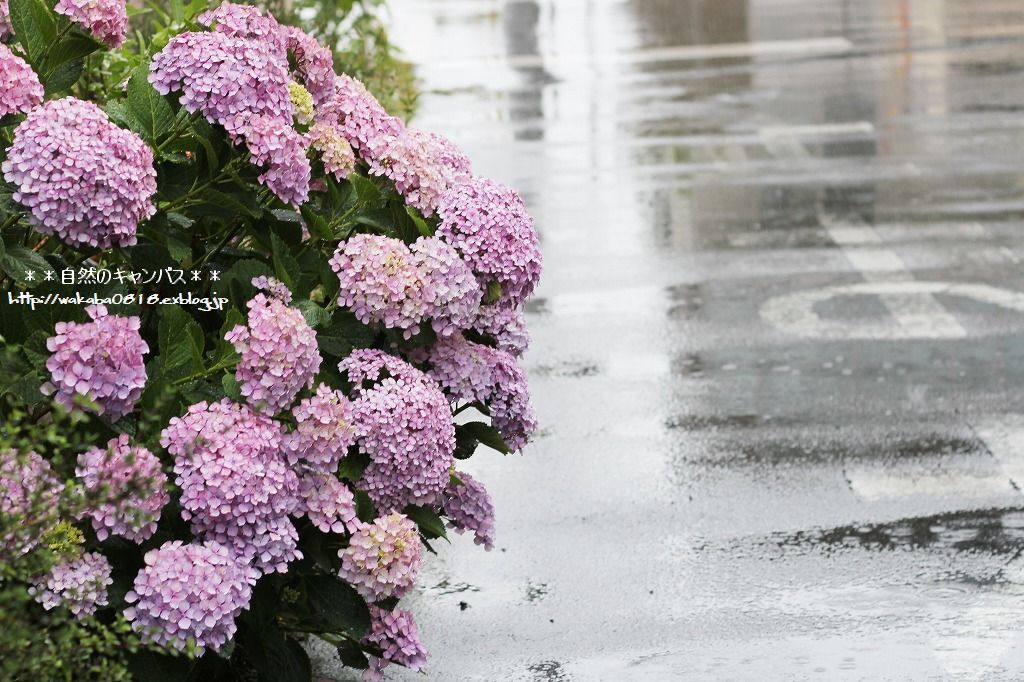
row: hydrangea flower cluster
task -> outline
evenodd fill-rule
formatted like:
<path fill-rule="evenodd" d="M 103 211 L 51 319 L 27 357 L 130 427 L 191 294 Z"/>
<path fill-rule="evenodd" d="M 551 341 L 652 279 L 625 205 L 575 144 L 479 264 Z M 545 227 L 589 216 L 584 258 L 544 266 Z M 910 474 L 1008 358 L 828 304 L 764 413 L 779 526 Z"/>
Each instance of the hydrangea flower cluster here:
<path fill-rule="evenodd" d="M 311 96 L 316 107 L 324 105 L 334 95 L 334 82 L 335 78 L 332 53 L 312 37 L 297 27 L 286 27 L 285 33 L 288 50 L 291 54 L 295 67 L 294 74 L 303 84 Z"/>
<path fill-rule="evenodd" d="M 56 401 L 70 411 L 75 405 L 75 396 L 81 396 L 96 404 L 99 414 L 105 414 L 116 420 L 129 413 L 141 395 L 146 381 L 146 372 L 143 357 L 150 349 L 139 333 L 140 321 L 138 317 L 123 317 L 109 314 L 104 305 L 92 305 L 85 309 L 92 321 L 86 323 L 56 322 L 55 335 L 47 340 L 47 348 L 51 353 L 46 363 L 53 383 L 43 386 L 45 392 L 56 393 Z"/>
<path fill-rule="evenodd" d="M 382 658 L 372 657 L 371 666 L 364 674 L 364 680 L 371 681 L 382 680 L 382 670 L 390 663 L 396 663 L 406 667 L 415 672 L 422 670 L 426 663 L 427 653 L 421 641 L 418 629 L 410 611 L 400 610 L 389 611 L 370 605 L 371 621 L 369 630 L 362 642 L 378 648 L 382 651 Z"/>
<path fill-rule="evenodd" d="M 77 617 L 81 618 L 95 613 L 98 607 L 108 605 L 107 589 L 113 582 L 111 575 L 112 567 L 106 557 L 100 553 L 83 553 L 80 557 L 55 566 L 32 587 L 28 590 L 47 611 L 60 606 L 65 606 Z"/>
<path fill-rule="evenodd" d="M 416 263 L 422 271 L 424 284 L 423 294 L 425 306 L 424 315 L 429 318 L 436 333 L 442 336 L 449 336 L 471 326 L 478 314 L 483 293 L 470 268 L 462 261 L 454 248 L 435 237 L 420 237 L 410 248 Z"/>
<path fill-rule="evenodd" d="M 309 131 L 306 136 L 309 144 L 320 156 L 325 171 L 333 175 L 339 181 L 345 179 L 355 170 L 356 158 L 351 146 L 335 125 L 328 123 L 317 123 Z"/>
<path fill-rule="evenodd" d="M 47 461 L 33 451 L 21 457 L 13 450 L 0 451 L 0 513 L 12 527 L 4 529 L 4 534 L 0 536 L 0 554 L 8 556 L 19 556 L 37 547 L 40 526 L 49 526 L 57 523 L 57 504 L 64 487 L 57 479 Z"/>
<path fill-rule="evenodd" d="M 249 604 L 258 573 L 236 561 L 225 547 L 211 542 L 187 545 L 174 540 L 146 553 L 144 560 L 145 565 L 135 578 L 133 589 L 124 599 L 133 606 L 125 610 L 125 616 L 145 641 L 183 651 L 193 640 L 201 654 L 207 648 L 218 651 L 233 637 L 236 630 L 235 619 Z"/>
<path fill-rule="evenodd" d="M 448 471 L 453 462 L 455 434 L 448 402 L 435 383 L 425 374 L 411 365 L 395 358 L 385 361 L 397 366 L 396 371 L 369 388 L 362 388 L 355 403 L 358 446 L 371 460 L 358 484 L 368 494 L 378 510 L 400 510 L 410 504 L 431 504 L 448 481 Z M 369 357 L 373 361 L 373 353 L 369 352 L 342 362 L 339 368 L 349 372 L 350 381 L 357 384 L 360 358 Z"/>
<path fill-rule="evenodd" d="M 319 112 L 318 121 L 331 123 L 337 126 L 353 148 L 357 150 L 364 158 L 373 158 L 376 145 L 387 136 L 396 137 L 402 133 L 404 126 L 398 118 L 388 114 L 372 94 L 370 94 L 361 82 L 349 76 L 343 74 L 335 77 L 333 91 Z"/>
<path fill-rule="evenodd" d="M 360 524 L 357 518 L 355 499 L 351 490 L 333 474 L 310 473 L 300 479 L 300 492 L 303 502 L 304 514 L 316 528 L 326 533 L 335 533 L 356 532 Z"/>
<path fill-rule="evenodd" d="M 460 533 L 468 530 L 474 532 L 474 542 L 485 547 L 488 552 L 493 548 L 494 534 L 494 507 L 490 496 L 485 487 L 468 474 L 463 472 L 456 472 L 453 479 L 441 494 L 441 505 L 443 513 L 449 517 L 449 526 Z"/>
<path fill-rule="evenodd" d="M 158 92 L 165 95 L 175 91 L 181 91 L 180 103 L 188 112 L 200 112 L 208 121 L 221 125 L 234 137 L 240 136 L 253 117 L 260 116 L 288 120 L 292 119 L 292 108 L 287 85 L 289 80 L 287 63 L 272 42 L 253 40 L 222 32 L 187 32 L 175 36 L 151 61 L 149 80 Z"/>
<path fill-rule="evenodd" d="M 87 245 L 100 248 L 135 245 L 137 224 L 156 212 L 152 199 L 157 189 L 152 150 L 135 133 L 116 127 L 96 104 L 69 97 L 47 102 L 31 111 L 15 131 L 14 139 L 2 168 L 6 180 L 16 186 L 13 198 L 28 209 L 31 222 L 43 233 L 55 236 L 73 246 Z"/>
<path fill-rule="evenodd" d="M 0 44 L 0 116 L 5 116 L 10 114 L 27 112 L 43 102 L 44 89 L 37 76 L 30 66 L 21 58 L 13 53 L 6 45 Z M 4 29 L 0 23 L 0 35 Z"/>
<path fill-rule="evenodd" d="M 414 383 L 425 381 L 423 372 L 400 358 L 378 349 L 356 349 L 339 364 L 339 369 L 347 373 L 350 383 L 354 385 L 353 394 L 359 396 L 372 389 L 372 385 L 389 377 Z"/>
<path fill-rule="evenodd" d="M 361 524 L 350 539 L 349 546 L 338 553 L 341 558 L 340 577 L 352 584 L 355 589 L 369 601 L 392 597 L 401 597 L 415 582 L 421 562 L 421 545 L 416 524 L 403 514 L 394 513 L 378 518 L 371 523 Z"/>
<path fill-rule="evenodd" d="M 285 37 L 282 32 L 283 28 L 273 16 L 263 14 L 257 7 L 229 2 L 223 2 L 216 9 L 207 11 L 199 15 L 198 21 L 202 26 L 212 27 L 214 31 L 235 37 L 267 44 L 278 52 L 284 51 L 286 44 Z"/>
<path fill-rule="evenodd" d="M 4 40 L 13 34 L 13 28 L 11 23 L 9 7 L 9 0 L 0 0 L 0 40 Z"/>
<path fill-rule="evenodd" d="M 96 39 L 112 49 L 118 47 L 123 43 L 126 36 L 128 20 L 125 0 L 59 0 L 54 8 L 55 12 L 66 16 L 93 35 Z"/>
<path fill-rule="evenodd" d="M 162 434 L 161 443 L 174 458 L 175 483 L 180 486 L 182 514 L 199 537 L 222 544 L 241 560 L 252 562 L 263 572 L 286 571 L 288 562 L 302 555 L 297 548 L 297 532 L 287 516 L 298 507 L 298 477 L 281 456 L 283 432 L 281 426 L 269 418 L 225 398 L 217 404 L 202 402 L 191 406 L 183 417 L 172 419 Z"/>
<path fill-rule="evenodd" d="M 515 358 L 509 353 L 467 340 L 460 335 L 441 339 L 429 350 L 430 376 L 455 398 L 470 402 L 484 403 L 490 408 L 492 423 L 501 433 L 507 444 L 514 450 L 523 448 L 536 428 L 536 420 L 530 399 L 526 377 Z"/>
<path fill-rule="evenodd" d="M 502 301 L 511 306 L 519 306 L 532 294 L 540 276 L 542 261 L 537 236 L 531 218 L 518 194 L 512 189 L 488 179 L 475 178 L 454 185 L 440 198 L 438 212 L 441 221 L 436 235 L 454 246 L 484 284 L 490 281 L 497 281 L 502 286 Z"/>
<path fill-rule="evenodd" d="M 166 489 L 167 481 L 158 458 L 146 448 L 130 445 L 128 434 L 122 434 L 108 442 L 106 449 L 94 447 L 79 455 L 75 474 L 80 478 L 88 500 L 92 503 L 82 514 L 90 518 L 98 539 L 102 541 L 111 535 L 117 535 L 139 543 L 151 537 L 156 530 L 162 509 L 171 499 Z"/>
<path fill-rule="evenodd" d="M 249 315 L 248 326 L 238 325 L 224 336 L 242 357 L 236 368 L 236 377 L 240 384 L 242 394 L 250 404 L 274 414 L 290 406 L 302 387 L 311 387 L 322 362 L 314 334 L 299 310 L 288 307 L 287 302 L 272 293 L 282 291 L 274 279 L 270 297 L 260 293 L 248 302 Z M 253 280 L 255 284 L 266 280 Z"/>
<path fill-rule="evenodd" d="M 395 238 L 369 234 L 356 234 L 340 244 L 330 263 L 340 281 L 339 304 L 352 310 L 358 320 L 364 324 L 379 323 L 388 328 L 403 329 L 407 338 L 416 334 L 426 311 L 423 297 L 425 285 L 422 272 L 405 243 Z"/>
<path fill-rule="evenodd" d="M 471 327 L 475 330 L 493 339 L 497 348 L 517 357 L 522 355 L 530 346 L 530 338 L 522 309 L 496 305 L 480 306 L 479 315 Z"/>
<path fill-rule="evenodd" d="M 266 168 L 258 179 L 285 203 L 299 206 L 307 200 L 310 188 L 311 166 L 306 154 L 303 136 L 296 131 L 288 120 L 270 116 L 256 115 L 241 129 L 241 135 L 250 153 L 252 164 Z"/>
<path fill-rule="evenodd" d="M 290 464 L 302 463 L 315 471 L 327 474 L 334 472 L 356 439 L 353 404 L 343 393 L 321 384 L 313 396 L 303 400 L 291 410 L 296 422 L 297 428 L 285 437 L 284 450 Z"/>
<path fill-rule="evenodd" d="M 368 157 L 370 174 L 388 177 L 408 204 L 418 209 L 427 217 L 432 216 L 440 203 L 441 196 L 455 184 L 469 179 L 469 163 L 457 148 L 444 138 L 438 135 L 414 129 L 407 129 L 398 134 L 385 136 L 372 143 L 377 146 Z"/>
<path fill-rule="evenodd" d="M 299 123 L 306 125 L 312 122 L 314 114 L 314 104 L 312 96 L 304 86 L 294 81 L 290 81 L 288 84 L 290 100 L 293 106 L 295 120 Z"/>

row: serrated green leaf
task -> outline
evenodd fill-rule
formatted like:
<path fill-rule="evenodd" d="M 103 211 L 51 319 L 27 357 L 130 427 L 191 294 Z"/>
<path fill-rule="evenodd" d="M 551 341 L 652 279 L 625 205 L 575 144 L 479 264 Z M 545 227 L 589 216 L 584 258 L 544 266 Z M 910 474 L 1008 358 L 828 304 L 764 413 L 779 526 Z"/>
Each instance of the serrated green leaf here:
<path fill-rule="evenodd" d="M 502 288 L 499 282 L 492 280 L 487 283 L 485 296 L 483 302 L 485 304 L 492 304 L 500 300 L 502 293 Z"/>
<path fill-rule="evenodd" d="M 301 272 L 300 267 L 293 257 L 289 248 L 274 232 L 271 232 L 272 258 L 276 275 L 286 286 L 294 292 L 297 280 Z"/>
<path fill-rule="evenodd" d="M 303 579 L 302 586 L 307 600 L 302 618 L 304 622 L 323 631 L 350 636 L 354 639 L 361 639 L 369 627 L 369 610 L 363 598 L 349 585 L 333 575 L 312 575 Z"/>
<path fill-rule="evenodd" d="M 167 379 L 180 379 L 202 371 L 203 333 L 197 322 L 178 305 L 161 306 L 161 317 L 158 329 L 158 343 L 161 360 L 161 375 Z"/>
<path fill-rule="evenodd" d="M 352 185 L 356 193 L 357 199 L 360 203 L 370 204 L 379 200 L 382 196 L 379 188 L 368 178 L 357 173 L 351 173 L 347 179 Z"/>
<path fill-rule="evenodd" d="M 324 326 L 330 323 L 331 319 L 331 315 L 324 309 L 315 303 L 309 300 L 300 300 L 293 305 L 298 308 L 302 313 L 308 325 L 315 328 Z"/>
<path fill-rule="evenodd" d="M 438 514 L 431 509 L 413 505 L 409 505 L 402 512 L 416 523 L 422 535 L 428 539 L 443 538 L 447 538 L 444 523 Z"/>
<path fill-rule="evenodd" d="M 338 358 L 344 358 L 355 349 L 371 347 L 377 334 L 369 327 L 361 323 L 350 313 L 346 311 L 339 311 L 334 313 L 330 324 L 317 333 L 318 346 L 323 353 Z"/>
<path fill-rule="evenodd" d="M 220 285 L 216 287 L 218 291 L 226 291 L 234 306 L 240 310 L 245 308 L 247 303 L 256 292 L 250 282 L 254 277 L 263 276 L 273 276 L 273 271 L 266 263 L 253 259 L 244 259 L 238 261 L 222 274 Z"/>
<path fill-rule="evenodd" d="M 327 221 L 308 204 L 301 207 L 301 214 L 311 235 L 320 239 L 329 240 L 334 238 L 329 225 Z"/>
<path fill-rule="evenodd" d="M 79 60 L 105 47 L 104 45 L 82 31 L 75 28 L 69 32 L 51 49 L 46 58 L 45 71 L 50 73 L 58 66 L 73 60 Z"/>
<path fill-rule="evenodd" d="M 490 425 L 483 422 L 469 422 L 469 423 L 457 425 L 456 428 L 457 439 L 460 432 L 470 435 L 478 441 L 504 454 L 510 453 L 511 449 L 497 430 Z"/>
<path fill-rule="evenodd" d="M 43 282 L 43 272 L 53 269 L 41 255 L 25 247 L 14 247 L 6 250 L 0 258 L 0 269 L 17 282 L 28 288 L 35 287 Z"/>
<path fill-rule="evenodd" d="M 128 111 L 140 126 L 141 133 L 146 140 L 152 143 L 163 136 L 171 130 L 175 122 L 175 114 L 169 102 L 155 90 L 148 80 L 149 71 L 148 64 L 143 63 L 134 70 L 128 84 Z"/>
<path fill-rule="evenodd" d="M 17 40 L 25 49 L 31 63 L 38 66 L 41 58 L 47 49 L 55 40 L 57 32 L 55 17 L 47 5 L 40 0 L 10 0 L 9 5 L 10 18 Z"/>
<path fill-rule="evenodd" d="M 68 89 L 77 82 L 83 70 L 83 61 L 79 59 L 66 62 L 58 66 L 49 73 L 46 77 L 42 79 L 46 95 L 62 92 Z"/>
<path fill-rule="evenodd" d="M 406 204 L 405 209 L 409 217 L 416 227 L 420 235 L 427 237 L 433 236 L 434 231 L 426 221 L 420 214 L 418 210 Z"/>

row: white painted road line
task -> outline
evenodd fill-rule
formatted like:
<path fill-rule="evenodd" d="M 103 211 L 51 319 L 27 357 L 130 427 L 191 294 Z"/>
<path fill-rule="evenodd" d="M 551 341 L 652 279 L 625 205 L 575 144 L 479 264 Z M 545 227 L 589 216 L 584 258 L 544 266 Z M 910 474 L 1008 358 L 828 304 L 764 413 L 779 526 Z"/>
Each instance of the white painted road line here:
<path fill-rule="evenodd" d="M 887 460 L 858 464 L 846 467 L 845 472 L 853 492 L 866 501 L 876 501 L 915 498 L 988 498 L 1017 495 L 1016 490 L 998 463 L 983 454 L 969 453 L 964 455 L 919 457 L 897 461 Z"/>

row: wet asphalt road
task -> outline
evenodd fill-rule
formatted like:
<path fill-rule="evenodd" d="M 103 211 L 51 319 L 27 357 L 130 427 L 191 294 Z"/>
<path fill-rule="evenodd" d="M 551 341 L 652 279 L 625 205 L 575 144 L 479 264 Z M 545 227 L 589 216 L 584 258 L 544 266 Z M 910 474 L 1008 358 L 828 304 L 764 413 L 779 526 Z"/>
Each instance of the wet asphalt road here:
<path fill-rule="evenodd" d="M 477 171 L 518 187 L 538 220 L 546 272 L 529 317 L 535 344 L 526 358 L 543 432 L 522 457 L 477 455 L 466 469 L 489 485 L 498 509 L 498 547 L 489 554 L 459 535 L 430 564 L 411 603 L 432 656 L 426 677 L 395 671 L 394 680 L 1024 680 L 1024 232 L 1024 5 L 1018 0 L 530 0 L 392 0 L 395 37 L 419 67 L 427 91 L 416 124 L 447 134 L 468 151 Z"/>

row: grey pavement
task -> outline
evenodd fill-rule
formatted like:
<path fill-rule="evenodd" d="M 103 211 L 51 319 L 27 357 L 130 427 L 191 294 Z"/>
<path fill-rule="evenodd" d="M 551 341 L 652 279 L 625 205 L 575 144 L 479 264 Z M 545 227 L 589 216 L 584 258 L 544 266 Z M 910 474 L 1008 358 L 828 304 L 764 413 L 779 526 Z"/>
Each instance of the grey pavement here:
<path fill-rule="evenodd" d="M 461 535 L 429 560 L 412 605 L 431 656 L 426 676 L 392 670 L 397 680 L 1024 680 L 1024 237 L 1024 4 L 1017 0 L 392 0 L 395 37 L 417 64 L 427 91 L 416 124 L 446 134 L 468 151 L 477 172 L 518 187 L 537 219 L 545 258 L 545 277 L 528 316 L 535 343 L 525 359 L 543 428 L 522 457 L 480 452 L 466 468 L 490 487 L 498 510 L 497 548 L 488 554 Z"/>

